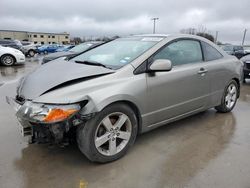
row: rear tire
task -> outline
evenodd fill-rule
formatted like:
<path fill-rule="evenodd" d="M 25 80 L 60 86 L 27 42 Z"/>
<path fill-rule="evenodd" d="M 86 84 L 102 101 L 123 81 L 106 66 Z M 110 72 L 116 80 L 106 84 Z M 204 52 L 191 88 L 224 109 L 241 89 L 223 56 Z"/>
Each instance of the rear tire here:
<path fill-rule="evenodd" d="M 3 55 L 0 60 L 1 64 L 3 64 L 5 66 L 11 66 L 15 64 L 15 58 L 13 56 L 9 55 Z"/>
<path fill-rule="evenodd" d="M 125 104 L 121 103 L 117 103 L 107 107 L 100 112 L 93 118 L 89 120 L 82 126 L 78 127 L 77 134 L 77 138 L 78 146 L 82 153 L 90 160 L 94 162 L 104 163 L 113 161 L 118 159 L 125 155 L 128 150 L 134 143 L 137 135 L 137 131 L 138 127 L 137 124 L 137 120 L 135 114 L 131 108 Z"/>
<path fill-rule="evenodd" d="M 234 107 L 237 101 L 237 100 L 239 93 L 239 87 L 236 81 L 235 80 L 231 80 L 225 89 L 221 100 L 221 104 L 220 105 L 215 107 L 215 108 L 218 112 L 225 113 L 230 112 Z"/>
<path fill-rule="evenodd" d="M 29 49 L 28 54 L 30 57 L 34 57 L 35 53 L 35 51 L 34 50 L 30 50 Z"/>

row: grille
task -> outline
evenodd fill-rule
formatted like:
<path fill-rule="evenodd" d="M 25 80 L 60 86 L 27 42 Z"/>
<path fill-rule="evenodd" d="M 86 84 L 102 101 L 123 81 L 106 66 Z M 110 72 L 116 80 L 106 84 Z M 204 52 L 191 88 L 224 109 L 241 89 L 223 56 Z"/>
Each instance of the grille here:
<path fill-rule="evenodd" d="M 250 63 L 244 63 L 246 64 L 246 68 L 249 69 L 250 69 Z"/>

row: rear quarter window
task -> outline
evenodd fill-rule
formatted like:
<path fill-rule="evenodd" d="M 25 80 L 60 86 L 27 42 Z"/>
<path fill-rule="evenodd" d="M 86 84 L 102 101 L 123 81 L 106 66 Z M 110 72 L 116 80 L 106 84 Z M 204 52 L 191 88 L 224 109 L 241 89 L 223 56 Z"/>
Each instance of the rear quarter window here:
<path fill-rule="evenodd" d="M 7 41 L 0 41 L 0 44 L 9 44 L 9 42 Z"/>
<path fill-rule="evenodd" d="M 218 50 L 207 43 L 202 41 L 203 42 L 201 42 L 204 55 L 205 62 L 206 61 L 211 61 L 219 59 L 223 57 L 223 56 Z"/>

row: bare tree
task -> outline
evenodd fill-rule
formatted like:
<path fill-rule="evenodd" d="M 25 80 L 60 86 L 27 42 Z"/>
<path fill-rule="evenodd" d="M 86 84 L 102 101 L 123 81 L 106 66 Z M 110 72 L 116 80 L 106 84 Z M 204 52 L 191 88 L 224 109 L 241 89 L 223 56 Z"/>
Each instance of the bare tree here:
<path fill-rule="evenodd" d="M 213 42 L 215 42 L 215 38 L 214 37 L 211 33 L 212 32 L 208 30 L 205 26 L 201 25 L 199 25 L 197 29 L 195 28 L 189 27 L 191 28 L 182 29 L 181 28 L 180 33 L 187 34 L 189 34 L 201 36 L 208 39 L 209 40 Z"/>

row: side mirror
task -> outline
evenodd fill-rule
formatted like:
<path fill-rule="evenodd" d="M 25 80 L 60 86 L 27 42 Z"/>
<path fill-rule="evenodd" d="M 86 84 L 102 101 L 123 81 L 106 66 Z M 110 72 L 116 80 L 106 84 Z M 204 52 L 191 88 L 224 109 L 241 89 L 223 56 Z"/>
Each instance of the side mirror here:
<path fill-rule="evenodd" d="M 172 68 L 172 64 L 170 60 L 164 59 L 158 59 L 156 60 L 150 65 L 149 70 L 153 72 L 159 72 L 170 71 Z"/>

